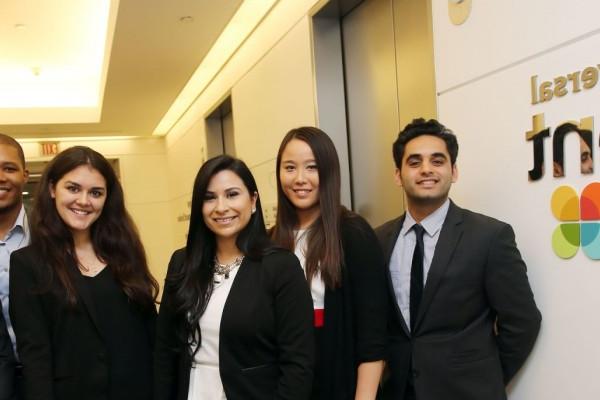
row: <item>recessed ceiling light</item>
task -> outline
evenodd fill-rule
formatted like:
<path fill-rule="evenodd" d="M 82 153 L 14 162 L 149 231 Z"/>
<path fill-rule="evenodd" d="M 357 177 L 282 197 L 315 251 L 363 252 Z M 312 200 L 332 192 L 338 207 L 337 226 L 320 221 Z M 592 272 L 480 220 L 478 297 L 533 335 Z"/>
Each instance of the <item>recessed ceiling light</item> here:
<path fill-rule="evenodd" d="M 10 1 L 9 10 L 12 17 L 12 30 L 6 32 L 7 41 L 2 43 L 2 53 L 0 65 L 0 121 L 4 124 L 92 123 L 100 121 L 108 65 L 119 0 L 85 1 L 56 0 L 51 2 L 36 1 L 36 15 L 30 15 L 31 6 L 28 2 Z M 25 15 L 27 19 L 19 21 L 21 15 Z"/>
<path fill-rule="evenodd" d="M 191 105 L 205 89 L 237 50 L 271 9 L 277 0 L 244 0 L 237 11 L 224 29 L 193 74 L 154 130 L 153 134 L 161 136 L 166 135 Z"/>

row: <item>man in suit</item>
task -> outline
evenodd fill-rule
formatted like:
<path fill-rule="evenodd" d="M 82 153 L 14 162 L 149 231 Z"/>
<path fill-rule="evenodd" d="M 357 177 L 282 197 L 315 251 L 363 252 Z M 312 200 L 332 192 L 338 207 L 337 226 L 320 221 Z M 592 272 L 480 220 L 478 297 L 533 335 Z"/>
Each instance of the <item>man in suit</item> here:
<path fill-rule="evenodd" d="M 448 197 L 451 186 L 458 178 L 456 163 L 458 144 L 453 133 L 435 120 L 417 119 L 405 127 L 392 147 L 396 168 L 395 181 L 406 193 L 407 209 L 405 214 L 379 227 L 377 231 L 389 264 L 390 290 L 394 303 L 389 320 L 390 348 L 387 363 L 389 375 L 382 385 L 382 398 L 400 400 L 506 400 L 505 386 L 522 366 L 536 340 L 541 320 L 528 280 L 525 265 L 516 246 L 513 229 L 503 222 L 457 207 Z"/>
<path fill-rule="evenodd" d="M 1 324 L 6 326 L 0 328 L 0 348 L 2 348 L 0 375 L 0 389 L 14 386 L 13 381 L 15 377 L 15 358 L 12 353 L 15 348 L 15 339 L 14 334 L 8 313 L 9 299 L 9 272 L 10 254 L 14 251 L 29 244 L 29 230 L 22 197 L 23 188 L 28 178 L 28 172 L 26 168 L 24 154 L 21 146 L 14 138 L 0 133 L 0 296 L 2 320 Z M 17 367 L 17 376 L 21 370 Z M 6 393 L 1 391 L 2 395 Z"/>

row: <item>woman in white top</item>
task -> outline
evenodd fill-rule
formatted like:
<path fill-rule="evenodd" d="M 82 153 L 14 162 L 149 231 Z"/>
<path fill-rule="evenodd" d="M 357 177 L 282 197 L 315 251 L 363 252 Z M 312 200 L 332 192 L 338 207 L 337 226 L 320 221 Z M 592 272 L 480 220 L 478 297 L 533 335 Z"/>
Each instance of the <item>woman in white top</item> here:
<path fill-rule="evenodd" d="M 308 399 L 311 391 L 314 351 L 314 337 L 311 332 L 312 318 L 312 304 L 309 290 L 297 259 L 290 252 L 274 248 L 267 237 L 255 181 L 246 165 L 240 160 L 224 155 L 209 160 L 200 169 L 194 184 L 189 231 L 186 247 L 175 252 L 169 265 L 158 321 L 155 361 L 155 399 L 199 400 L 242 399 Z"/>
<path fill-rule="evenodd" d="M 300 127 L 290 131 L 283 139 L 278 152 L 276 170 L 277 178 L 278 206 L 276 224 L 271 234 L 276 244 L 294 251 L 300 260 L 311 288 L 314 310 L 314 332 L 316 340 L 315 376 L 311 400 L 375 400 L 386 354 L 387 334 L 386 330 L 388 298 L 383 255 L 374 232 L 364 219 L 343 207 L 340 202 L 340 166 L 335 146 L 327 134 L 316 127 Z"/>

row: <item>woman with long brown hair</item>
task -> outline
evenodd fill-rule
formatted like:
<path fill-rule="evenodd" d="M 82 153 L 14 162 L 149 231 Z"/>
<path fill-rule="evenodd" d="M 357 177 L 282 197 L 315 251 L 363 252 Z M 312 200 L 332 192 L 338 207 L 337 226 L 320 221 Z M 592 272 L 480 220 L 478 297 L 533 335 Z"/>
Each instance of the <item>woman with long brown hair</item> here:
<path fill-rule="evenodd" d="M 275 243 L 295 252 L 303 267 L 312 292 L 317 353 L 317 359 L 312 399 L 375 399 L 385 357 L 386 341 L 387 290 L 384 269 L 384 259 L 375 234 L 366 221 L 342 206 L 340 200 L 340 171 L 338 155 L 331 139 L 320 129 L 313 127 L 302 127 L 289 131 L 280 145 L 276 165 L 278 201 L 276 225 L 271 233 Z"/>
<path fill-rule="evenodd" d="M 133 222 L 125 209 L 123 191 L 111 164 L 100 154 L 88 147 L 76 146 L 61 152 L 46 167 L 38 187 L 31 222 L 31 245 L 12 253 L 10 273 L 10 314 L 17 340 L 17 352 L 23 367 L 24 400 L 62 400 L 73 399 L 148 400 L 152 398 L 152 351 L 156 316 L 155 301 L 159 286 L 149 272 L 143 247 Z"/>

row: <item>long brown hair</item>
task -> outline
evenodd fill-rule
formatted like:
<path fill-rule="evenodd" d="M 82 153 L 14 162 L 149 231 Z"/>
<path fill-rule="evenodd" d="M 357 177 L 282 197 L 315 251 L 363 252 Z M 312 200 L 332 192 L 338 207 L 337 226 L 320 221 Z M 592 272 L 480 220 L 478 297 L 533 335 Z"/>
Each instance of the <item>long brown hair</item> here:
<path fill-rule="evenodd" d="M 310 282 L 318 270 L 326 286 L 333 289 L 340 286 L 343 257 L 340 222 L 345 210 L 341 205 L 340 196 L 340 188 L 341 182 L 339 160 L 334 144 L 326 133 L 315 127 L 301 127 L 289 131 L 284 138 L 279 148 L 276 165 L 278 204 L 276 220 L 276 224 L 272 232 L 272 238 L 276 244 L 293 251 L 295 246 L 294 230 L 298 227 L 299 222 L 296 208 L 285 195 L 280 179 L 280 171 L 283 152 L 288 143 L 294 139 L 304 141 L 311 149 L 317 165 L 319 180 L 319 204 L 320 214 L 309 228 L 307 237 L 306 272 L 307 280 Z"/>
<path fill-rule="evenodd" d="M 78 265 L 76 257 L 74 242 L 72 234 L 59 215 L 53 198 L 50 193 L 50 187 L 56 184 L 65 174 L 82 165 L 88 165 L 99 172 L 105 178 L 107 189 L 107 197 L 101 214 L 91 227 L 90 234 L 93 247 L 98 257 L 107 263 L 117 282 L 130 300 L 144 307 L 154 306 L 158 292 L 158 284 L 149 271 L 144 250 L 136 228 L 125 208 L 122 188 L 110 163 L 99 153 L 87 147 L 75 146 L 61 152 L 50 162 L 44 171 L 38 186 L 31 222 L 31 232 L 32 244 L 43 261 L 49 266 L 50 282 L 56 277 L 65 290 L 67 303 L 74 306 L 77 302 L 73 273 L 79 273 L 74 267 Z"/>

